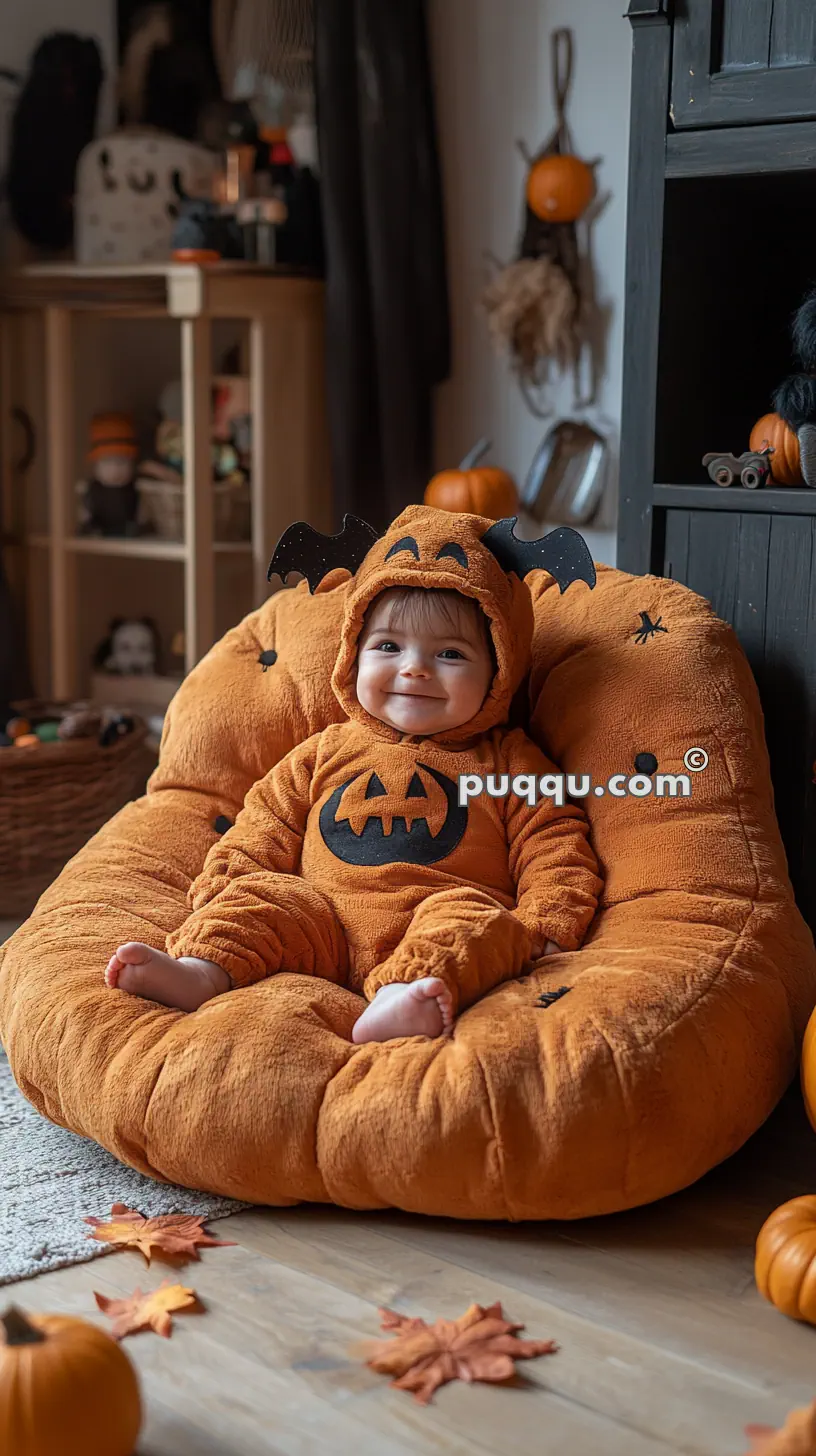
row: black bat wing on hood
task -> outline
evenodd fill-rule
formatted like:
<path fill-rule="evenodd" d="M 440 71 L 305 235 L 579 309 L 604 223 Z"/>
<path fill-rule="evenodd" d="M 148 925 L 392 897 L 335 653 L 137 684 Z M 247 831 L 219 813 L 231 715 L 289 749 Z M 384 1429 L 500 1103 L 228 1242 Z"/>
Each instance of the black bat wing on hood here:
<path fill-rule="evenodd" d="M 267 575 L 268 581 L 276 573 L 285 582 L 292 570 L 302 574 L 307 580 L 311 594 L 326 574 L 340 567 L 348 569 L 352 575 L 356 572 L 373 544 L 379 539 L 379 533 L 362 519 L 348 513 L 344 515 L 342 531 L 333 535 L 326 535 L 316 530 L 306 522 L 296 522 L 283 533 L 274 551 Z"/>

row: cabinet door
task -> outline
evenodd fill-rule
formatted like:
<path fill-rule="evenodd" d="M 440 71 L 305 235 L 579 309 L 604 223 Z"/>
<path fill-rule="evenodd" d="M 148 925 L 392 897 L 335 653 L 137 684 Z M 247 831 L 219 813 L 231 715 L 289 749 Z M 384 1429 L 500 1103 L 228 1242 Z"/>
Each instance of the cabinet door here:
<path fill-rule="evenodd" d="M 816 0 L 685 0 L 674 21 L 671 119 L 675 127 L 704 127 L 811 118 L 816 117 Z"/>
<path fill-rule="evenodd" d="M 754 673 L 762 702 L 778 820 L 799 907 L 816 932 L 816 787 L 813 782 L 816 751 L 816 517 L 703 509 L 666 511 L 663 572 L 708 599 L 717 614 L 734 627 Z"/>

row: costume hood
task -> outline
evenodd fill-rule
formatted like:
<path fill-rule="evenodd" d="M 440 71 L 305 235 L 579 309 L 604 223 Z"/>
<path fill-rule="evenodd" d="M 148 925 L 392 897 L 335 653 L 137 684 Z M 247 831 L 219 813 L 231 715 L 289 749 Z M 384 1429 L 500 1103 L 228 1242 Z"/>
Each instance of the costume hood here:
<path fill-rule="evenodd" d="M 478 602 L 487 616 L 498 666 L 482 707 L 467 723 L 429 738 L 440 743 L 464 745 L 507 720 L 511 701 L 528 667 L 533 627 L 532 601 L 523 576 L 535 567 L 550 570 L 563 592 L 572 581 L 581 580 L 594 587 L 595 569 L 583 538 L 569 528 L 562 528 L 535 542 L 518 541 L 513 532 L 515 519 L 494 522 L 485 517 L 415 505 L 405 509 L 382 538 L 364 522 L 347 514 L 340 534 L 326 537 L 302 522 L 289 528 L 276 548 L 269 571 L 284 578 L 294 569 L 306 575 L 311 592 L 340 566 L 355 573 L 347 596 L 340 648 L 330 685 L 348 718 L 364 724 L 380 737 L 398 742 L 407 736 L 370 715 L 358 702 L 355 689 L 358 642 L 366 609 L 378 594 L 395 587 L 453 590 Z"/>

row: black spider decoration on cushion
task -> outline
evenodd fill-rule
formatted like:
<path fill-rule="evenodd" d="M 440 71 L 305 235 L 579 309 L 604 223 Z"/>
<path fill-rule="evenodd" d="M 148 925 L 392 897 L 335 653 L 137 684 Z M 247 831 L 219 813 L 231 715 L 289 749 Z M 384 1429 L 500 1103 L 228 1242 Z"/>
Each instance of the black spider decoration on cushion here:
<path fill-rule="evenodd" d="M 278 654 L 274 649 L 268 649 L 262 651 L 258 657 L 258 661 L 265 673 L 269 667 L 276 663 Z"/>
<path fill-rule="evenodd" d="M 659 632 L 668 633 L 668 628 L 661 625 L 663 616 L 659 616 L 654 623 L 647 612 L 640 611 L 641 624 L 634 635 L 636 642 L 643 643 L 653 637 Z"/>

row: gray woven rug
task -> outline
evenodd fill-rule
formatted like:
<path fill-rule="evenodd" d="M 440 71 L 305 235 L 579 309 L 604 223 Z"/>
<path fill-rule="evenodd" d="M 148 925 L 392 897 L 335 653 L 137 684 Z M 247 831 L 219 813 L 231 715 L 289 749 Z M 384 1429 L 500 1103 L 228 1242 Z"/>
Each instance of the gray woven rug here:
<path fill-rule="evenodd" d="M 7 1059 L 0 1048 L 0 1286 L 64 1266 L 88 1261 L 109 1251 L 105 1245 L 85 1239 L 90 1230 L 83 1222 L 85 1215 L 107 1216 L 114 1202 L 122 1202 L 147 1216 L 179 1212 L 215 1217 L 236 1212 L 249 1205 L 156 1182 L 121 1164 L 96 1144 L 57 1127 L 41 1117 L 23 1097 L 13 1079 Z"/>

